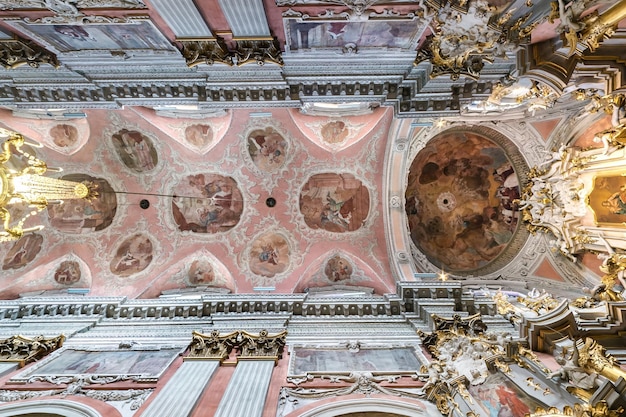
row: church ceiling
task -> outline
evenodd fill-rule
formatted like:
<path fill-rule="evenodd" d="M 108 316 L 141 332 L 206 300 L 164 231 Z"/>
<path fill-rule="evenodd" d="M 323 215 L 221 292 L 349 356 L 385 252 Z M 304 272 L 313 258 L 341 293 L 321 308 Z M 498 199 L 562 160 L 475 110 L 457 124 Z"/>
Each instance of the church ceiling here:
<path fill-rule="evenodd" d="M 529 235 L 513 202 L 520 195 L 529 167 L 545 164 L 560 145 L 597 146 L 594 133 L 612 127 L 610 118 L 580 112 L 593 98 L 621 88 L 625 80 L 619 52 L 624 45 L 623 2 L 577 0 L 568 2 L 491 1 L 213 0 L 204 2 L 157 0 L 89 0 L 71 1 L 7 0 L 0 5 L 0 124 L 44 145 L 35 151 L 52 166 L 63 166 L 65 178 L 98 184 L 99 196 L 94 201 L 52 207 L 40 218 L 47 228 L 16 243 L 0 245 L 1 275 L 11 282 L 0 290 L 0 296 L 11 298 L 23 292 L 88 288 L 92 295 L 124 295 L 147 298 L 181 290 L 300 292 L 325 289 L 393 294 L 397 279 L 411 279 L 414 273 L 439 273 L 442 269 L 467 279 L 507 280 L 521 288 L 548 282 L 562 289 L 587 285 L 597 277 L 599 261 L 587 253 L 577 265 L 553 249 L 548 239 Z M 622 186 L 616 178 L 596 178 L 598 193 Z M 616 221 L 594 205 L 597 217 L 588 222 Z M 576 101 L 574 90 L 588 95 Z"/>
<path fill-rule="evenodd" d="M 45 230 L 17 242 L 2 244 L 3 276 L 13 278 L 11 285 L 4 286 L 3 296 L 12 297 L 19 293 L 43 289 L 90 288 L 92 295 L 127 295 L 133 297 L 157 297 L 163 291 L 181 288 L 221 288 L 236 292 L 251 292 L 256 288 L 270 288 L 282 293 L 301 292 L 311 288 L 346 285 L 367 287 L 379 294 L 393 292 L 394 284 L 386 258 L 380 196 L 382 163 L 391 111 L 380 108 L 367 117 L 310 117 L 299 121 L 313 141 L 297 128 L 296 114 L 284 108 L 261 114 L 236 109 L 214 119 L 170 119 L 144 108 L 130 108 L 120 111 L 88 110 L 86 119 L 64 122 L 18 118 L 3 112 L 3 124 L 46 146 L 36 152 L 52 166 L 63 166 L 63 178 L 78 181 L 91 181 L 98 185 L 98 197 L 92 201 L 78 200 L 50 207 L 39 220 L 45 224 Z M 328 143 L 338 147 L 349 140 L 349 150 L 327 148 Z M 140 200 L 147 200 L 149 207 L 141 209 Z"/>

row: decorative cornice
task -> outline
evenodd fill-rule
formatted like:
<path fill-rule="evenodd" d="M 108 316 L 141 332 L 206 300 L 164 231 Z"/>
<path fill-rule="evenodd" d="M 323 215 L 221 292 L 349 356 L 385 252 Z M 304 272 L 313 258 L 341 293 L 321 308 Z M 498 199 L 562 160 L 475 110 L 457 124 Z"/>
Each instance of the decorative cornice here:
<path fill-rule="evenodd" d="M 18 335 L 0 341 L 0 362 L 18 362 L 20 367 L 38 360 L 57 349 L 61 347 L 65 339 L 63 335 L 51 338 L 44 338 L 44 336 L 38 336 L 33 339 Z"/>
<path fill-rule="evenodd" d="M 30 40 L 16 38 L 14 39 L 0 39 L 0 65 L 7 69 L 14 69 L 23 65 L 27 65 L 33 68 L 38 68 L 42 64 L 49 64 L 56 68 L 60 66 L 58 61 L 56 55 L 48 51 Z"/>

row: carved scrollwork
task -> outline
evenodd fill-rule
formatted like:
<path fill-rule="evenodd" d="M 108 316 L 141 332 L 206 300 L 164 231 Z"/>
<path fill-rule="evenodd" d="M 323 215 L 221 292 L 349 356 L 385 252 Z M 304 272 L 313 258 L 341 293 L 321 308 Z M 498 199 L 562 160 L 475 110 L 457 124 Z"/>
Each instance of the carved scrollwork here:
<path fill-rule="evenodd" d="M 276 361 L 281 358 L 284 348 L 287 331 L 283 331 L 275 334 L 271 334 L 266 330 L 262 330 L 257 334 L 253 334 L 242 330 L 229 333 L 222 335 L 218 330 L 214 330 L 208 335 L 197 332 L 193 332 L 193 338 L 190 347 L 190 354 L 184 359 L 189 360 L 218 360 L 221 362 L 228 358 L 233 349 L 238 350 L 237 359 L 268 359 Z"/>
<path fill-rule="evenodd" d="M 446 56 L 441 49 L 441 39 L 437 37 L 431 37 L 425 44 L 423 48 L 419 51 L 414 63 L 416 65 L 423 61 L 430 61 L 432 65 L 432 69 L 430 74 L 430 78 L 436 78 L 442 75 L 450 75 L 451 80 L 457 80 L 462 76 L 466 76 L 475 80 L 479 79 L 480 73 L 486 62 L 493 62 L 492 58 L 486 55 L 469 53 L 459 56 Z"/>
<path fill-rule="evenodd" d="M 222 335 L 217 330 L 213 330 L 208 336 L 194 331 L 192 342 L 190 346 L 190 352 L 186 359 L 194 359 L 217 360 L 222 361 L 229 357 L 232 350 L 238 343 L 239 332 L 237 331 Z"/>
<path fill-rule="evenodd" d="M 338 375 L 323 375 L 321 379 L 327 379 L 332 383 L 346 383 L 350 385 L 344 387 L 332 389 L 298 388 L 294 389 L 290 388 L 285 388 L 283 393 L 293 399 L 300 398 L 304 399 L 309 398 L 317 399 L 354 394 L 363 394 L 367 395 L 380 394 L 419 399 L 424 397 L 424 393 L 414 393 L 400 389 L 396 389 L 381 385 L 382 382 L 394 382 L 397 377 L 392 375 L 380 376 L 374 376 L 371 372 L 361 371 L 356 371 L 348 374 Z M 306 375 L 307 381 L 311 381 L 314 377 Z M 305 381 L 299 381 L 300 383 Z"/>
<path fill-rule="evenodd" d="M 45 0 L 5 0 L 0 6 L 0 10 L 36 9 L 48 9 L 56 13 L 61 13 L 78 9 L 86 9 L 99 8 L 103 9 L 110 8 L 117 8 L 140 9 L 147 7 L 141 0 L 57 0 L 53 1 Z"/>
<path fill-rule="evenodd" d="M 544 373 L 548 373 L 551 371 L 545 367 L 533 351 L 525 346 L 518 342 L 510 345 L 511 349 L 510 357 L 516 362 L 518 366 L 528 369 L 532 371 L 532 369 L 529 365 L 529 363 L 532 363 L 541 369 Z"/>
<path fill-rule="evenodd" d="M 60 65 L 55 54 L 52 53 L 31 41 L 23 39 L 9 39 L 7 40 L 0 40 L 0 64 L 7 69 L 13 69 L 23 65 L 29 65 L 30 67 L 37 68 L 42 64 L 49 64 L 56 68 Z"/>
<path fill-rule="evenodd" d="M 57 389 L 34 391 L 30 390 L 26 391 L 18 390 L 0 390 L 0 402 L 7 402 L 19 401 L 38 397 L 57 396 L 65 396 L 70 395 L 87 397 L 99 400 L 104 402 L 113 401 L 124 401 L 132 411 L 139 409 L 146 399 L 154 390 L 150 389 L 106 390 L 101 390 L 85 389 L 86 386 L 96 384 L 100 385 L 127 380 L 135 380 L 135 377 L 127 376 L 83 376 L 39 376 L 28 379 L 28 382 L 45 382 L 52 383 L 56 385 L 67 384 L 65 388 L 61 389 Z"/>
<path fill-rule="evenodd" d="M 236 59 L 236 65 L 241 66 L 250 63 L 255 63 L 261 66 L 270 63 L 282 66 L 283 62 L 279 45 L 276 39 L 272 38 L 259 38 L 255 39 L 236 39 L 236 51 L 234 52 Z"/>
<path fill-rule="evenodd" d="M 241 353 L 239 358 L 254 359 L 272 359 L 277 360 L 281 358 L 284 348 L 287 331 L 283 331 L 279 333 L 270 335 L 267 330 L 261 330 L 258 335 L 251 334 L 245 331 L 240 332 L 241 336 L 240 345 Z"/>
<path fill-rule="evenodd" d="M 615 33 L 616 25 L 603 23 L 602 21 L 595 21 L 590 24 L 586 32 L 582 37 L 581 42 L 588 47 L 591 52 L 595 51 L 600 45 L 602 41 L 611 37 Z"/>
<path fill-rule="evenodd" d="M 21 366 L 38 360 L 57 349 L 61 347 L 65 339 L 63 335 L 51 338 L 44 338 L 44 336 L 38 336 L 33 339 L 18 335 L 0 341 L 0 362 L 17 362 Z"/>
<path fill-rule="evenodd" d="M 578 365 L 582 367 L 593 371 L 607 378 L 613 382 L 617 382 L 620 377 L 626 379 L 626 373 L 618 364 L 615 358 L 608 354 L 606 352 L 605 348 L 593 339 L 588 337 L 584 339 L 584 344 L 579 350 Z"/>
<path fill-rule="evenodd" d="M 73 24 L 77 25 L 86 24 L 118 24 L 129 23 L 129 19 L 125 17 L 111 17 L 95 15 L 85 15 L 79 12 L 75 13 L 58 14 L 54 16 L 47 16 L 40 18 L 32 19 L 28 18 L 24 18 L 24 21 L 29 24 Z"/>
<path fill-rule="evenodd" d="M 597 417 L 618 417 L 622 415 L 623 410 L 622 406 L 615 410 L 610 409 L 606 401 L 603 400 L 593 405 L 589 404 L 576 404 L 572 407 L 570 406 L 566 406 L 561 410 L 555 407 L 551 407 L 547 409 L 538 409 L 534 412 L 526 415 L 529 417 L 541 417 L 545 416 L 556 417 L 586 417 L 590 416 Z"/>
<path fill-rule="evenodd" d="M 186 61 L 187 66 L 191 68 L 201 64 L 212 65 L 217 62 L 225 64 L 229 66 L 233 66 L 233 56 L 228 50 L 224 42 L 218 38 L 213 38 L 209 39 L 178 39 L 182 46 L 182 54 Z"/>
<path fill-rule="evenodd" d="M 317 4 L 340 5 L 344 6 L 350 9 L 355 16 L 360 16 L 367 10 L 379 3 L 390 3 L 390 0 L 276 0 L 276 6 L 290 6 L 310 4 Z"/>

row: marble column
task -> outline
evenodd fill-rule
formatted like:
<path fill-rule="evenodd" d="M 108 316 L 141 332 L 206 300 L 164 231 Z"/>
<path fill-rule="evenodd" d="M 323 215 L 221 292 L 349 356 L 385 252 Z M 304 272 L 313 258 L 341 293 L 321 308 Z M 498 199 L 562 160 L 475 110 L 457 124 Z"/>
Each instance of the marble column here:
<path fill-rule="evenodd" d="M 220 365 L 219 360 L 193 360 L 184 362 L 161 391 L 157 393 L 157 397 L 149 405 L 142 414 L 143 417 L 186 417 L 190 415 L 207 384 Z"/>
<path fill-rule="evenodd" d="M 234 373 L 219 404 L 214 417 L 261 417 L 262 415 L 273 369 L 275 364 L 274 360 L 245 360 L 238 363 Z"/>

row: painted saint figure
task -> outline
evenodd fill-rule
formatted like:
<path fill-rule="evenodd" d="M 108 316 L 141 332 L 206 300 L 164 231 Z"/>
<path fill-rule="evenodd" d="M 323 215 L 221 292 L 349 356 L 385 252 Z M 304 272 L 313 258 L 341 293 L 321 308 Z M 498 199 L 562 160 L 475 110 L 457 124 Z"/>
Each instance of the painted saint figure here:
<path fill-rule="evenodd" d="M 172 210 L 174 218 L 181 231 L 187 230 L 198 233 L 215 233 L 229 230 L 238 224 L 243 210 L 243 197 L 234 179 L 216 174 L 197 174 L 186 177 L 176 188 L 175 194 L 182 194 L 187 197 L 175 197 L 172 201 Z"/>
<path fill-rule="evenodd" d="M 257 168 L 263 171 L 270 172 L 274 171 L 281 167 L 284 163 L 288 145 L 283 136 L 272 127 L 254 130 L 248 135 L 247 142 L 249 155 Z"/>
<path fill-rule="evenodd" d="M 123 129 L 112 136 L 113 142 L 117 153 L 125 166 L 139 173 L 149 171 L 155 168 L 158 161 L 158 157 L 155 148 L 149 139 L 141 133 L 137 131 L 131 131 Z"/>
<path fill-rule="evenodd" d="M 619 191 L 611 195 L 607 200 L 602 202 L 602 206 L 608 208 L 611 213 L 623 215 L 626 214 L 626 185 L 622 185 Z"/>

